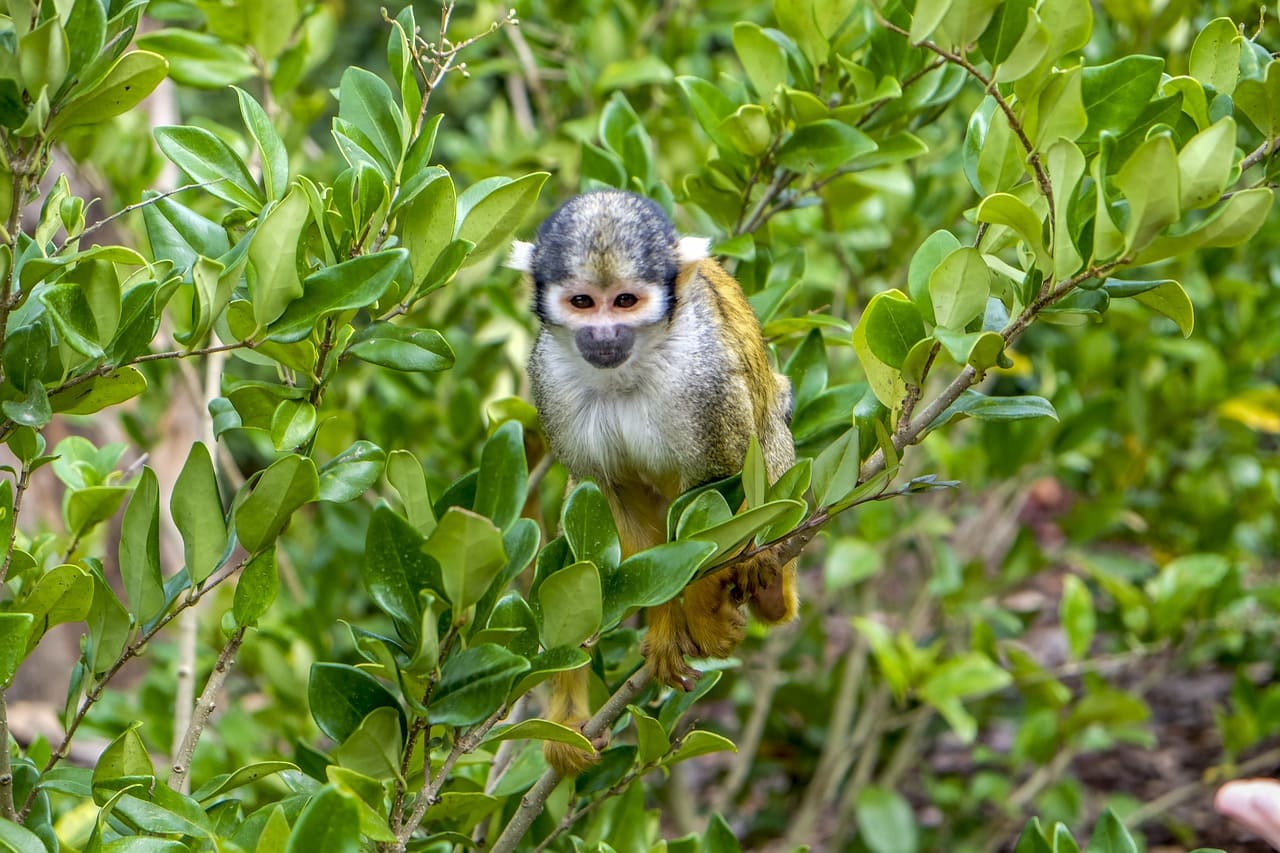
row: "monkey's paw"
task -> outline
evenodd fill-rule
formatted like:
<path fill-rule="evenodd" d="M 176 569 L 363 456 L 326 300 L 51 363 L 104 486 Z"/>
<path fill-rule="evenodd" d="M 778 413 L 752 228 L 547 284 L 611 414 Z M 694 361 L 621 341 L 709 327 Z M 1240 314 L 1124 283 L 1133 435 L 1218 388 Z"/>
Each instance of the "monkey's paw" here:
<path fill-rule="evenodd" d="M 590 753 L 570 744 L 549 741 L 544 741 L 543 746 L 544 757 L 550 767 L 563 777 L 571 777 L 579 775 L 594 765 L 599 760 L 598 744 L 592 744 L 597 748 Z M 582 720 L 565 724 L 572 728 L 579 728 L 585 721 Z"/>
<path fill-rule="evenodd" d="M 701 673 L 689 665 L 685 659 L 685 653 L 681 648 L 682 644 L 672 638 L 661 642 L 655 639 L 652 631 L 645 638 L 642 652 L 655 679 L 661 683 L 681 689 L 687 692 L 692 690 Z"/>
<path fill-rule="evenodd" d="M 777 558 L 765 552 L 748 561 L 737 569 L 735 581 L 737 595 L 749 605 L 754 615 L 763 622 L 774 624 L 790 621 L 797 614 L 798 606 L 794 575 L 794 562 L 785 566 L 781 565 Z"/>

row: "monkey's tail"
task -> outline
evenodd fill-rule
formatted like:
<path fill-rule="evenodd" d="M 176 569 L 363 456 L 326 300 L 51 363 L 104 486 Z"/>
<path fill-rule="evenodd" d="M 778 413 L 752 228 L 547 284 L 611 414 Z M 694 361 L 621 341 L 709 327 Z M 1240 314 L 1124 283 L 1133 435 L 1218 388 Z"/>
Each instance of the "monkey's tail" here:
<path fill-rule="evenodd" d="M 550 699 L 546 715 L 548 719 L 578 730 L 589 718 L 589 667 L 584 666 L 577 669 L 555 674 L 550 681 Z M 550 741 L 544 741 L 543 752 L 548 764 L 562 776 L 576 776 L 591 767 L 599 757 L 596 751 L 588 752 L 569 744 Z"/>

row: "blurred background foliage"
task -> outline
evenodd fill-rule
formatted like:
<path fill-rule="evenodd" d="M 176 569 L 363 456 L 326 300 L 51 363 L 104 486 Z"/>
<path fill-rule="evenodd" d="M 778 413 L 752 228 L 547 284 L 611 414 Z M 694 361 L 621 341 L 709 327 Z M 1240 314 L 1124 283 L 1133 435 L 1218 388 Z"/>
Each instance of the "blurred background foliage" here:
<path fill-rule="evenodd" d="M 668 837 L 703 829 L 706 813 L 721 812 L 746 850 L 810 842 L 818 849 L 981 850 L 1005 845 L 1030 814 L 1085 827 L 1109 804 L 1160 845 L 1247 847 L 1208 812 L 1209 786 L 1279 742 L 1280 552 L 1280 213 L 1272 209 L 1257 238 L 1240 249 L 1210 249 L 1162 263 L 1158 275 L 1182 282 L 1195 306 L 1195 334 L 1184 340 L 1172 322 L 1127 299 L 1113 302 L 1103 324 L 1039 325 L 1011 351 L 1012 367 L 992 371 L 982 389 L 991 395 L 1038 394 L 1052 401 L 1059 419 L 965 423 L 932 435 L 906 459 L 911 475 L 933 473 L 962 482 L 956 490 L 864 506 L 833 523 L 804 557 L 801 620 L 767 635 L 757 628 L 694 713 L 700 725 L 735 739 L 741 749 L 680 766 L 650 792 Z M 777 24 L 769 5 L 735 1 L 531 0 L 515 4 L 519 22 L 475 44 L 432 104 L 443 115 L 435 155 L 462 187 L 496 175 L 552 173 L 520 237 L 568 194 L 612 183 L 648 192 L 671 208 L 683 233 L 708 235 L 751 295 L 785 279 L 799 283 L 765 329 L 783 364 L 815 327 L 824 335 L 831 387 L 863 380 L 848 334 L 871 296 L 905 284 L 912 253 L 937 228 L 975 236 L 963 151 L 968 121 L 984 94 L 957 75 L 937 80 L 927 107 L 903 119 L 928 153 L 844 176 L 797 198 L 742 241 L 733 213 L 718 208 L 707 139 L 677 81 L 688 75 L 742 92 L 747 81 L 733 41 L 735 23 Z M 154 0 L 137 44 L 170 60 L 159 116 L 138 111 L 67 137 L 70 170 L 112 212 L 138 200 L 146 189 L 177 186 L 150 134 L 157 123 L 201 126 L 247 154 L 232 83 L 256 96 L 280 132 L 295 170 L 329 183 L 347 166 L 327 135 L 342 69 L 354 64 L 387 78 L 385 21 L 371 2 L 274 3 L 255 31 L 233 2 Z M 509 397 L 528 397 L 523 367 L 535 330 L 523 284 L 495 256 L 468 268 L 411 317 L 442 331 L 457 357 L 453 370 L 429 375 L 349 363 L 329 385 L 315 452 L 331 459 L 360 438 L 422 459 L 433 496 L 476 465 L 490 426 L 513 414 L 533 423 Z M 373 500 L 318 504 L 294 520 L 279 554 L 284 592 L 240 654 L 228 702 L 195 756 L 197 777 L 277 753 L 302 763 L 318 732 L 301 698 L 314 660 L 356 660 L 346 622 L 380 629 L 357 576 Z M 1168 74 L 1184 74 L 1195 36 L 1214 18 L 1230 16 L 1268 50 L 1280 46 L 1276 8 L 1238 0 L 1096 1 L 1088 64 L 1138 52 L 1165 58 Z M 966 744 L 933 708 L 905 695 L 892 673 L 976 651 L 1001 661 L 1019 685 L 967 704 L 977 738 Z M 111 737 L 139 718 L 158 745 L 169 742 L 173 700 L 168 646 L 158 646 L 134 691 L 108 693 L 88 724 Z M 127 439 L 146 449 L 163 441 L 169 398 L 152 392 L 119 417 Z M 236 431 L 224 436 L 243 476 L 273 459 L 270 440 Z M 453 31 L 473 34 L 506 17 L 504 4 L 460 4 Z M 542 517 L 555 520 L 567 478 L 555 468 L 541 482 Z M 117 223 L 120 242 L 145 246 L 143 219 L 136 211 Z M 438 6 L 414 3 L 426 40 L 436 38 Z M 182 381 L 167 361 L 145 368 L 157 389 Z M 223 206 L 208 196 L 186 202 L 218 221 Z M 227 376 L 254 376 L 264 368 L 233 358 Z M 218 648 L 217 623 L 205 620 L 203 645 Z M 531 464 L 543 450 L 532 429 L 526 440 Z M 632 132 L 634 144 L 609 139 L 613 127 Z M 799 446 L 813 456 L 830 431 Z"/>

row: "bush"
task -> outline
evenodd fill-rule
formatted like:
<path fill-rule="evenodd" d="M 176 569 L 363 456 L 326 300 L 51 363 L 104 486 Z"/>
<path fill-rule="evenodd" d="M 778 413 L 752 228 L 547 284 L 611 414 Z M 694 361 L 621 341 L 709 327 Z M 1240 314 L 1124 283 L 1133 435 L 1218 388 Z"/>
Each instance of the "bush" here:
<path fill-rule="evenodd" d="M 6 597 L 0 615 L 0 683 L 49 671 L 50 628 L 72 622 L 80 633 L 57 737 L 15 736 L 0 715 L 0 842 L 12 850 L 491 848 L 730 850 L 769 844 L 888 850 L 1078 850 L 1066 826 L 1096 820 L 1089 851 L 1134 850 L 1128 828 L 1161 821 L 1210 781 L 1275 768 L 1280 688 L 1271 685 L 1278 628 L 1277 540 L 1280 318 L 1270 277 L 1280 73 L 1265 26 L 1250 38 L 1212 5 L 1106 3 L 1097 18 L 1087 0 L 777 1 L 771 13 L 749 4 L 540 3 L 444 11 L 439 24 L 296 3 L 150 3 L 156 25 L 136 39 L 142 2 L 11 3 L 0 29 L 0 289 L 0 433 L 14 460 L 0 491 Z M 520 393 L 532 321 L 514 274 L 495 268 L 506 243 L 568 193 L 605 186 L 651 195 L 735 271 L 794 390 L 798 466 L 766 489 L 760 461 L 672 506 L 669 542 L 622 560 L 608 506 L 591 482 L 569 489 Z M 713 662 L 687 695 L 650 685 L 632 612 L 675 597 L 693 577 L 761 548 L 795 555 L 809 543 L 803 618 L 745 644 L 741 661 Z M 1206 676 L 1226 685 L 1192 709 L 1214 736 L 1193 752 L 1194 780 L 1141 801 L 1089 773 L 1097 757 L 1157 746 L 1162 724 Z M 589 666 L 597 714 L 581 733 L 539 718 L 538 683 Z M 598 766 L 569 782 L 544 767 L 538 741 L 588 744 L 609 735 Z M 67 757 L 93 733 L 110 740 L 88 763 Z M 55 521 L 30 507 L 61 493 Z M 94 194 L 109 197 L 112 214 L 95 220 Z"/>

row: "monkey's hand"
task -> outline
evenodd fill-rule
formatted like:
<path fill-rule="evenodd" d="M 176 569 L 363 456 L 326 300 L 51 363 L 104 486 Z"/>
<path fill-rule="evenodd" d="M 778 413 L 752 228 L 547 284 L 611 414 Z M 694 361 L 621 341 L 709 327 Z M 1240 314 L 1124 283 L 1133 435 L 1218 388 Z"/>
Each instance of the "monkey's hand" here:
<path fill-rule="evenodd" d="M 795 618 L 798 611 L 798 597 L 796 589 L 796 561 L 792 560 L 784 565 L 768 550 L 746 561 L 733 569 L 736 596 L 750 605 L 751 612 L 763 622 L 770 624 L 783 623 Z"/>
<path fill-rule="evenodd" d="M 685 589 L 683 601 L 676 600 L 651 609 L 649 630 L 644 643 L 643 653 L 656 679 L 663 683 L 690 691 L 700 674 L 686 662 L 685 656 L 722 658 L 729 657 L 743 638 L 746 619 L 730 594 L 735 579 L 730 573 L 720 572 L 698 580 Z"/>

